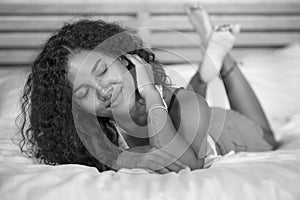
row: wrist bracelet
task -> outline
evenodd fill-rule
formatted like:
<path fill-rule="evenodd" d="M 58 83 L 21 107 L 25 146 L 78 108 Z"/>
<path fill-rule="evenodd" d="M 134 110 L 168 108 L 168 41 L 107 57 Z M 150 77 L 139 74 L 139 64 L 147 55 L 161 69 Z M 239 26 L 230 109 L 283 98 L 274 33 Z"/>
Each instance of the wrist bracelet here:
<path fill-rule="evenodd" d="M 148 115 L 152 110 L 157 109 L 159 108 L 165 110 L 168 114 L 168 111 L 166 107 L 158 104 L 155 105 L 148 110 L 147 113 Z"/>

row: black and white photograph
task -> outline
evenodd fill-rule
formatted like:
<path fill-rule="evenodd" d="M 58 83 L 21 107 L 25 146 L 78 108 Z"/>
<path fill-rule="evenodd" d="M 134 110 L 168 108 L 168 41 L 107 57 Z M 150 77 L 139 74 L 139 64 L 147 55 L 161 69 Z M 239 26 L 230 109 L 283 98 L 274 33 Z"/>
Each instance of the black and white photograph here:
<path fill-rule="evenodd" d="M 0 0 L 0 200 L 219 200 L 300 200 L 300 0 Z"/>

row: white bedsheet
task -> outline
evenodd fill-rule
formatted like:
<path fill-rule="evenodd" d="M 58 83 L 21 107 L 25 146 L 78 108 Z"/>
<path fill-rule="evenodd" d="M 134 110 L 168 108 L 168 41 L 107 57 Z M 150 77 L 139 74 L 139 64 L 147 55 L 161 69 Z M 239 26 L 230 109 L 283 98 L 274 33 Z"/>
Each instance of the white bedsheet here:
<path fill-rule="evenodd" d="M 282 143 L 277 151 L 254 153 L 240 153 L 223 157 L 214 163 L 210 169 L 190 171 L 182 170 L 179 174 L 171 173 L 164 175 L 150 174 L 140 169 L 128 170 L 124 169 L 116 173 L 112 171 L 99 173 L 95 168 L 77 165 L 69 165 L 51 166 L 32 164 L 33 161 L 22 156 L 17 146 L 12 144 L 11 139 L 15 131 L 13 127 L 14 119 L 18 111 L 16 107 L 17 94 L 20 88 L 16 86 L 21 80 L 21 74 L 13 71 L 8 73 L 2 71 L 0 78 L 0 92 L 11 91 L 0 98 L 0 200 L 51 200 L 58 199 L 69 200 L 99 199 L 103 200 L 110 199 L 126 199 L 133 200 L 152 199 L 156 200 L 179 199 L 191 200 L 196 199 L 203 199 L 207 200 L 214 199 L 223 200 L 246 199 L 281 199 L 288 200 L 292 199 L 300 200 L 300 114 L 294 114 L 300 112 L 298 87 L 300 74 L 299 65 L 300 46 L 298 43 L 267 57 L 245 59 L 245 68 L 243 69 L 260 100 L 273 127 L 276 131 L 276 139 Z M 184 86 L 187 77 L 193 75 L 181 73 L 175 66 L 171 67 L 177 72 L 172 76 L 180 86 Z M 222 106 L 223 100 L 215 104 Z M 7 82 L 13 76 L 12 82 Z M 179 67 L 187 72 L 186 68 Z M 176 74 L 181 76 L 176 79 Z"/>
<path fill-rule="evenodd" d="M 127 199 L 131 200 L 152 199 L 158 200 L 177 199 L 205 199 L 209 200 L 214 199 L 228 199 L 232 200 L 237 199 L 285 199 L 300 199 L 300 114 L 293 116 L 290 122 L 277 130 L 276 134 L 282 143 L 279 149 L 271 152 L 249 153 L 240 153 L 224 157 L 219 160 L 210 168 L 202 170 L 189 171 L 188 169 L 182 170 L 179 174 L 171 173 L 165 175 L 153 174 L 149 174 L 143 170 L 139 169 L 128 170 L 124 169 L 118 172 L 108 171 L 99 174 L 95 168 L 77 165 L 68 165 L 52 166 L 28 164 L 21 164 L 2 161 L 0 168 L 0 200 L 20 200 L 24 199 L 32 200 L 75 199 L 73 200 L 96 199 Z"/>

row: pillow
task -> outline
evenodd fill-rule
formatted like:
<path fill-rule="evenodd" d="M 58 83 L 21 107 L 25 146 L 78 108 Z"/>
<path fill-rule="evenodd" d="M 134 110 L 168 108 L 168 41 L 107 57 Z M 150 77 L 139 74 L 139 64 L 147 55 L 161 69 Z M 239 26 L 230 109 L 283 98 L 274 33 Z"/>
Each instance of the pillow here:
<path fill-rule="evenodd" d="M 298 88 L 300 84 L 300 47 L 299 43 L 295 43 L 268 54 L 260 55 L 247 55 L 242 59 L 243 63 L 241 70 L 252 87 L 263 107 L 273 129 L 276 130 L 290 119 L 290 117 L 297 113 L 300 113 L 300 93 Z M 197 68 L 197 64 L 185 64 L 181 65 L 173 65 L 165 66 L 165 69 L 175 86 L 186 87 L 190 79 L 191 79 Z M 211 106 L 216 106 L 225 108 L 229 108 L 229 104 L 224 90 L 224 86 L 221 80 L 216 79 L 208 85 L 208 91 L 207 100 Z"/>
<path fill-rule="evenodd" d="M 1 128 L 15 126 L 15 120 L 20 112 L 20 104 L 19 102 L 27 76 L 29 72 L 29 68 L 21 67 L 0 67 L 0 93 L 2 94 L 0 97 L 0 122 Z M 1 129 L 0 138 L 5 138 L 3 137 L 9 133 Z"/>
<path fill-rule="evenodd" d="M 244 58 L 244 66 L 242 70 L 256 93 L 274 129 L 278 128 L 290 120 L 290 117 L 300 112 L 300 95 L 299 91 L 300 81 L 300 46 L 299 42 L 278 50 L 271 54 L 258 56 L 248 56 Z"/>
<path fill-rule="evenodd" d="M 20 137 L 17 133 L 18 130 L 15 124 L 15 120 L 20 112 L 20 106 L 19 102 L 20 98 L 29 70 L 29 68 L 19 67 L 0 67 L 0 94 L 1 92 L 0 101 L 0 162 L 7 162 L 28 163 L 32 163 L 33 161 L 22 154 L 19 149 L 18 144 Z"/>

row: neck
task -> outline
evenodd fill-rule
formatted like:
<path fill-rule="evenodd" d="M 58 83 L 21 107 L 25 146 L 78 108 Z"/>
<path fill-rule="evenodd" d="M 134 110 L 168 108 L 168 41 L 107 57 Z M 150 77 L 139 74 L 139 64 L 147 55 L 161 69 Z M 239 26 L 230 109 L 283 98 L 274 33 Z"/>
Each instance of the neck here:
<path fill-rule="evenodd" d="M 128 134 L 135 137 L 142 138 L 148 138 L 147 119 L 146 111 L 146 107 L 141 102 L 137 101 L 134 106 L 130 112 L 126 114 L 124 113 L 120 115 L 114 115 L 114 119 L 123 130 Z"/>
<path fill-rule="evenodd" d="M 118 125 L 124 130 L 123 134 L 122 134 L 126 141 L 130 147 L 141 146 L 149 145 L 148 133 L 147 124 L 147 118 L 145 110 L 145 105 L 143 105 L 143 103 L 137 101 L 134 107 L 131 111 L 129 115 L 131 116 L 129 117 L 125 117 L 123 121 L 119 121 Z"/>

